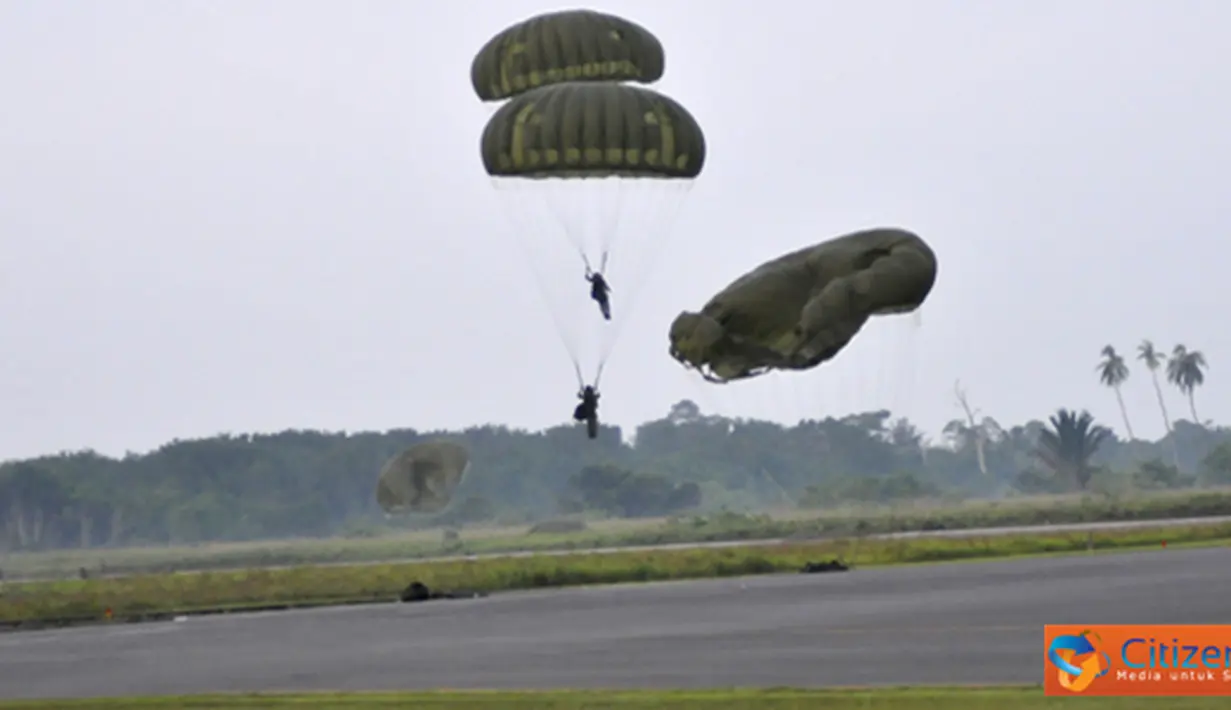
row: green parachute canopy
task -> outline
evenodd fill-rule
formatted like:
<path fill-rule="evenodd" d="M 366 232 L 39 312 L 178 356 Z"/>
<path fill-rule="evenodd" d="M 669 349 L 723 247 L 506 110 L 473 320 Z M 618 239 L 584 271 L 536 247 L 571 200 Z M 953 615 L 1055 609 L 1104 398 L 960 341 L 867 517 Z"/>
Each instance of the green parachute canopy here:
<path fill-rule="evenodd" d="M 699 370 L 707 380 L 722 383 L 755 376 L 774 370 L 806 370 L 834 358 L 856 335 L 872 315 L 913 312 L 926 300 L 937 277 L 937 259 L 932 249 L 917 234 L 898 228 L 878 228 L 855 232 L 789 253 L 763 264 L 732 283 L 706 303 L 700 313 L 682 312 L 672 323 L 669 334 L 671 355 L 685 366 Z"/>
<path fill-rule="evenodd" d="M 569 82 L 542 87 L 517 96 L 506 103 L 489 119 L 481 137 L 481 154 L 486 173 L 494 177 L 547 178 L 612 176 L 689 179 L 699 176 L 706 156 L 705 138 L 700 126 L 691 114 L 675 100 L 649 89 L 627 84 Z"/>
<path fill-rule="evenodd" d="M 381 470 L 376 489 L 377 502 L 386 514 L 407 512 L 416 513 L 436 513 L 446 508 L 469 466 L 469 454 L 465 448 L 453 441 L 438 440 L 418 443 L 390 459 Z"/>
<path fill-rule="evenodd" d="M 471 69 L 471 82 L 481 101 L 500 101 L 541 86 L 570 81 L 631 81 L 647 84 L 659 80 L 664 73 L 665 59 L 663 47 L 659 40 L 645 28 L 622 18 L 589 10 L 569 10 L 538 15 L 509 27 L 491 38 L 474 57 Z"/>

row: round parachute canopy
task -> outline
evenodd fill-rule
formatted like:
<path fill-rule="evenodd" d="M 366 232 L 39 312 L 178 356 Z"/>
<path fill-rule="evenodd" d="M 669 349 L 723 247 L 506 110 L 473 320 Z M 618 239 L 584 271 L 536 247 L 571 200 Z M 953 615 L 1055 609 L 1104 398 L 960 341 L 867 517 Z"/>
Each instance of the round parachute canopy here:
<path fill-rule="evenodd" d="M 809 370 L 837 356 L 873 316 L 912 312 L 921 306 L 931 291 L 937 277 L 937 260 L 932 248 L 914 233 L 896 228 L 876 228 L 852 233 L 783 255 L 765 263 L 731 283 L 707 303 L 699 313 L 683 312 L 672 323 L 669 334 L 671 355 L 687 367 L 698 370 L 709 381 L 721 383 L 758 376 L 770 371 Z"/>
<path fill-rule="evenodd" d="M 493 177 L 548 178 L 624 176 L 629 177 L 692 179 L 701 173 L 706 153 L 704 133 L 694 117 L 680 103 L 651 89 L 625 84 L 570 82 L 535 89 L 511 99 L 490 118 L 481 137 L 481 155 L 486 172 Z"/>
<path fill-rule="evenodd" d="M 623 18 L 588 10 L 570 10 L 539 15 L 509 27 L 490 39 L 477 54 L 472 62 L 471 79 L 475 92 L 482 101 L 500 101 L 541 86 L 570 81 L 631 81 L 646 84 L 659 80 L 664 73 L 665 59 L 662 43 L 645 28 Z"/>
<path fill-rule="evenodd" d="M 469 466 L 469 455 L 466 449 L 457 443 L 442 440 L 419 443 L 390 459 L 381 470 L 376 489 L 377 502 L 386 514 L 410 512 L 415 513 L 436 513 L 446 508 Z"/>

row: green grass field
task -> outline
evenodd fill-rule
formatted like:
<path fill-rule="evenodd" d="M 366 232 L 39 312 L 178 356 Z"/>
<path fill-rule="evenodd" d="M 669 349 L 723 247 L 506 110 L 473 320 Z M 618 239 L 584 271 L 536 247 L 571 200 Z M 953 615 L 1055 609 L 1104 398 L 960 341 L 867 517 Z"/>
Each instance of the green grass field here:
<path fill-rule="evenodd" d="M 825 510 L 783 510 L 755 516 L 727 513 L 667 520 L 613 520 L 590 522 L 588 530 L 572 533 L 528 534 L 529 526 L 503 527 L 465 527 L 458 543 L 442 544 L 442 530 L 368 530 L 365 537 L 225 543 L 200 545 L 72 550 L 7 554 L 0 563 L 7 579 L 75 576 L 82 567 L 93 573 L 124 574 L 356 562 L 392 562 L 452 555 L 656 545 L 678 543 L 787 538 L 835 538 L 917 530 L 958 529 L 1108 521 L 1143 520 L 1231 515 L 1231 490 L 1211 489 L 1119 499 L 1054 496 L 1016 499 L 1000 502 L 972 502 L 960 505 L 921 501 L 892 507 L 853 507 Z"/>
<path fill-rule="evenodd" d="M 377 708 L 412 708 L 416 710 L 452 710 L 467 709 L 496 710 L 695 710 L 907 710 L 1037 710 L 1061 708 L 1081 708 L 1085 710 L 1210 710 L 1227 707 L 1228 698 L 1046 698 L 1040 688 L 962 688 L 812 691 L 783 689 L 738 691 L 529 692 L 439 692 L 429 693 L 200 696 L 66 701 L 0 703 L 0 710 L 118 710 L 125 707 L 147 710 L 176 708 L 211 709 L 300 708 L 318 710 L 365 710 Z"/>
<path fill-rule="evenodd" d="M 281 605 L 304 606 L 393 600 L 410 581 L 419 580 L 434 589 L 492 591 L 593 584 L 708 578 L 796 571 L 807 561 L 840 558 L 855 566 L 904 564 L 1088 551 L 1159 547 L 1164 539 L 1170 544 L 1225 544 L 1231 540 L 1231 524 L 1108 532 L 1096 534 L 1009 534 L 978 538 L 851 539 L 763 546 L 630 551 L 513 558 L 489 558 L 352 566 L 310 566 L 6 584 L 0 591 L 0 622 L 12 622 L 56 619 L 101 619 L 109 608 L 116 617 Z"/>

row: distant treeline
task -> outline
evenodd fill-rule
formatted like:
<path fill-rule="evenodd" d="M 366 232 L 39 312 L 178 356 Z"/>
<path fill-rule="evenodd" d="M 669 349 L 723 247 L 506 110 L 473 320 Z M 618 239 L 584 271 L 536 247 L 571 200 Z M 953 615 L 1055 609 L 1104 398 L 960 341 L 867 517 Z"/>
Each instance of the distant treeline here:
<path fill-rule="evenodd" d="M 447 435 L 466 444 L 474 462 L 451 507 L 422 525 L 525 521 L 587 511 L 616 516 L 648 516 L 711 508 L 791 504 L 810 506 L 929 497 L 996 497 L 1010 494 L 1090 490 L 1108 492 L 1231 483 L 1231 430 L 1178 420 L 1161 442 L 1123 441 L 1082 413 L 1060 410 L 1048 419 L 1003 429 L 992 420 L 950 423 L 943 442 L 929 443 L 912 424 L 883 410 L 785 427 L 773 423 L 706 416 L 689 400 L 675 404 L 666 417 L 638 426 L 632 446 L 624 443 L 619 428 L 604 426 L 595 441 L 571 425 L 535 432 L 488 426 L 452 432 L 402 430 L 355 434 L 301 431 L 175 441 L 149 453 L 114 459 L 87 451 L 6 462 L 0 468 L 0 549 L 36 549 L 335 535 L 369 528 L 382 520 L 373 495 L 378 472 L 386 459 L 422 439 Z"/>

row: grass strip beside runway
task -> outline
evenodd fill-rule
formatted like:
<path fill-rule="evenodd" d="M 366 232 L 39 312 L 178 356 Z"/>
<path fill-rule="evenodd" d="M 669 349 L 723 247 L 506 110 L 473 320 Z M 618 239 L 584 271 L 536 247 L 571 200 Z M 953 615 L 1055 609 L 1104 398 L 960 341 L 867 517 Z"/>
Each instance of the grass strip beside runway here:
<path fill-rule="evenodd" d="M 1218 544 L 1231 541 L 1231 525 L 1202 526 L 1106 531 L 1098 533 L 1008 534 L 980 538 L 854 539 L 769 546 L 640 551 L 517 558 L 492 558 L 347 567 L 304 567 L 154 575 L 63 581 L 8 584 L 0 588 L 0 623 L 58 619 L 80 620 L 103 619 L 109 609 L 115 619 L 227 609 L 240 610 L 278 605 L 309 606 L 394 600 L 411 581 L 419 580 L 433 589 L 464 589 L 484 592 L 596 584 L 711 578 L 796 571 L 806 562 L 839 558 L 856 567 L 963 560 L 983 560 L 1030 555 L 1080 552 L 1090 549 L 1105 551 L 1160 547 L 1163 539 L 1172 544 Z"/>
<path fill-rule="evenodd" d="M 308 710 L 368 710 L 382 708 L 413 708 L 417 710 L 449 710 L 470 709 L 493 710 L 699 710 L 909 710 L 1037 710 L 1080 707 L 1084 710 L 1208 710 L 1227 708 L 1228 698 L 1046 698 L 1039 687 L 1006 687 L 1002 688 L 912 688 L 873 690 L 790 690 L 639 691 L 455 692 L 431 692 L 392 694 L 211 695 L 156 698 L 125 698 L 69 701 L 0 702 L 0 710 L 158 710 L 176 708 L 231 710 L 238 708 L 298 708 Z"/>
<path fill-rule="evenodd" d="M 602 548 L 809 537 L 826 539 L 915 531 L 952 531 L 1003 527 L 1183 519 L 1231 515 L 1231 486 L 1215 489 L 1167 491 L 1111 496 L 1068 494 L 956 503 L 920 500 L 884 505 L 851 505 L 818 509 L 784 509 L 757 516 L 727 511 L 665 519 L 551 520 L 532 525 L 464 526 L 459 539 L 442 540 L 443 529 L 399 530 L 394 527 L 357 528 L 327 539 L 233 541 L 188 545 L 159 545 L 9 552 L 2 564 L 5 578 L 15 581 L 73 577 L 83 568 L 94 576 L 327 564 L 407 562 L 426 558 L 472 554 L 504 554 L 522 551 L 569 551 Z M 568 532 L 549 527 L 580 525 L 587 529 Z"/>

